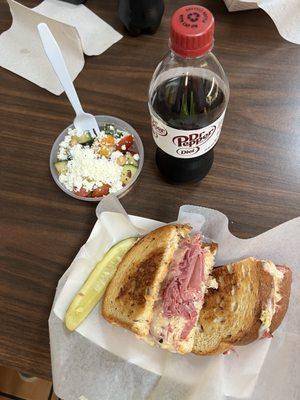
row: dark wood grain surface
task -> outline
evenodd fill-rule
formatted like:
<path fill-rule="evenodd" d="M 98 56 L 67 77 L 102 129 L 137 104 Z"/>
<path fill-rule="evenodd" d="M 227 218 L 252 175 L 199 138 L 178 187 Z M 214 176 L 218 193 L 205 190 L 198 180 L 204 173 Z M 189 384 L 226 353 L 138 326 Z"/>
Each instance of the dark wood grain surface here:
<path fill-rule="evenodd" d="M 147 94 L 149 82 L 155 67 L 167 49 L 170 14 L 186 1 L 166 1 L 166 10 L 161 27 L 154 36 L 125 37 L 99 57 L 87 57 L 85 67 L 76 80 L 76 85 L 85 108 L 94 114 L 107 114 L 117 116 L 131 123 L 141 135 L 145 148 L 145 164 L 139 184 L 121 201 L 129 213 L 165 221 L 175 220 L 179 205 L 187 203 L 215 208 L 229 215 L 231 231 L 242 238 L 256 235 L 300 214 L 300 46 L 284 41 L 278 33 L 271 19 L 261 10 L 229 14 L 221 0 L 203 0 L 201 4 L 208 6 L 215 15 L 216 23 L 215 52 L 224 67 L 230 82 L 231 96 L 220 140 L 215 150 L 215 161 L 211 172 L 201 183 L 176 186 L 165 183 L 160 177 L 154 162 L 154 145 L 151 135 L 147 105 Z M 45 378 L 51 378 L 48 329 L 47 322 L 57 282 L 87 238 L 95 221 L 95 205 L 78 201 L 65 195 L 55 184 L 50 175 L 48 163 L 51 146 L 56 137 L 73 119 L 73 113 L 65 95 L 55 96 L 6 70 L 0 69 L 1 197 L 0 330 L 0 363 Z M 89 0 L 87 5 L 100 16 L 121 32 L 122 27 L 116 16 L 116 1 Z M 11 17 L 5 0 L 0 0 L 0 28 L 2 32 L 11 25 Z M 36 2 L 23 0 L 23 4 L 33 6 Z"/>

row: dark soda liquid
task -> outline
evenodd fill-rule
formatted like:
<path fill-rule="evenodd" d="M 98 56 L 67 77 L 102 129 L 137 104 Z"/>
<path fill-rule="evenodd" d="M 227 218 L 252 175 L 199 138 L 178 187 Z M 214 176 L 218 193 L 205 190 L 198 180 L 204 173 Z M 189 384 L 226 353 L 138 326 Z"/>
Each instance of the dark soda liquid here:
<path fill-rule="evenodd" d="M 194 75 L 185 75 L 168 79 L 160 84 L 154 91 L 150 101 L 150 104 L 155 114 L 163 120 L 165 124 L 173 128 L 181 130 L 194 130 L 203 128 L 211 124 L 219 118 L 225 109 L 226 105 L 226 98 L 221 86 L 216 79 L 209 79 Z M 158 168 L 167 180 L 173 182 L 184 182 L 204 179 L 209 171 L 213 163 L 214 154 L 213 149 L 202 155 L 197 157 L 187 159 L 174 157 L 166 153 L 157 147 L 156 156 L 156 160 Z"/>
<path fill-rule="evenodd" d="M 159 26 L 164 12 L 164 0 L 118 0 L 118 11 L 119 17 L 125 26 L 127 30 L 132 36 L 136 36 L 142 33 L 147 33 L 151 34 L 155 33 Z"/>

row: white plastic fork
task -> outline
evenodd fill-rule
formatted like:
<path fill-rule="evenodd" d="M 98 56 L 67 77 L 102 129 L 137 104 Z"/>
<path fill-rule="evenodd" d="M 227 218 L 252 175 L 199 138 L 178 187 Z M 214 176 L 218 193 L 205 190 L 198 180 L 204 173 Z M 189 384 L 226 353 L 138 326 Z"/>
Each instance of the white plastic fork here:
<path fill-rule="evenodd" d="M 40 23 L 37 27 L 46 54 L 60 82 L 63 87 L 68 98 L 76 114 L 76 116 L 73 122 L 75 127 L 79 132 L 88 130 L 92 136 L 100 135 L 100 131 L 95 117 L 91 114 L 84 112 L 69 73 L 59 46 L 46 23 Z"/>

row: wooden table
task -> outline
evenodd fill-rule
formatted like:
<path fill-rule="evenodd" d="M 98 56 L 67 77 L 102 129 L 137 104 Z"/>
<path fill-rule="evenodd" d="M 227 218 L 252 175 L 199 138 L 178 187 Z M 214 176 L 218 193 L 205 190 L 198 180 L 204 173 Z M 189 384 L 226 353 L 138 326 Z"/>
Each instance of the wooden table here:
<path fill-rule="evenodd" d="M 168 222 L 176 218 L 179 205 L 187 203 L 215 208 L 229 215 L 231 232 L 243 238 L 256 235 L 300 214 L 300 47 L 281 39 L 272 21 L 263 11 L 257 10 L 230 14 L 221 0 L 202 0 L 202 4 L 210 8 L 216 20 L 215 52 L 227 72 L 231 89 L 231 96 L 221 137 L 215 151 L 215 161 L 211 172 L 201 183 L 176 186 L 165 183 L 160 177 L 154 161 L 154 144 L 151 135 L 147 105 L 148 85 L 155 67 L 167 49 L 170 16 L 174 10 L 187 2 L 168 0 L 162 26 L 154 36 L 125 37 L 101 56 L 87 57 L 85 67 L 76 80 L 76 85 L 85 108 L 94 114 L 110 114 L 126 120 L 140 133 L 145 147 L 145 165 L 138 185 L 121 201 L 129 213 Z M 57 282 L 87 238 L 95 221 L 95 204 L 88 204 L 66 196 L 54 183 L 49 172 L 49 155 L 52 144 L 56 137 L 73 119 L 73 113 L 65 95 L 55 96 L 8 71 L 0 69 L 1 166 L 1 248 L 0 283 L 0 364 L 21 370 L 40 377 L 51 379 L 48 327 L 47 322 Z M 109 0 L 88 0 L 88 6 L 119 31 L 123 31 L 116 14 L 116 2 Z M 1 32 L 9 27 L 11 19 L 5 0 L 0 0 Z M 23 1 L 25 5 L 35 5 L 33 1 Z"/>

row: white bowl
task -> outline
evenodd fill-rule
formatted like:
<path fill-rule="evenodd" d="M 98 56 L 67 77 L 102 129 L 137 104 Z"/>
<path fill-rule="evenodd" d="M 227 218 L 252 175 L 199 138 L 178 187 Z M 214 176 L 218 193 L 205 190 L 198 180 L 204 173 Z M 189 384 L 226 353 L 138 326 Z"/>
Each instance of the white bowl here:
<path fill-rule="evenodd" d="M 134 139 L 133 150 L 139 154 L 139 164 L 137 172 L 131 179 L 127 185 L 119 191 L 113 194 L 119 198 L 120 198 L 127 194 L 133 186 L 137 180 L 139 176 L 143 166 L 144 160 L 144 150 L 142 142 L 140 137 L 133 127 L 121 119 L 110 116 L 98 115 L 96 119 L 100 127 L 106 124 L 111 124 L 115 125 L 119 129 L 125 131 L 133 135 Z M 50 157 L 50 170 L 53 178 L 55 182 L 65 193 L 74 198 L 85 201 L 94 202 L 99 202 L 103 197 L 92 198 L 86 197 L 81 197 L 70 191 L 59 181 L 58 174 L 54 164 L 57 160 L 57 157 L 59 145 L 64 139 L 68 132 L 68 128 L 74 129 L 73 124 L 68 127 L 58 136 L 53 145 L 51 150 Z"/>

